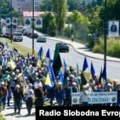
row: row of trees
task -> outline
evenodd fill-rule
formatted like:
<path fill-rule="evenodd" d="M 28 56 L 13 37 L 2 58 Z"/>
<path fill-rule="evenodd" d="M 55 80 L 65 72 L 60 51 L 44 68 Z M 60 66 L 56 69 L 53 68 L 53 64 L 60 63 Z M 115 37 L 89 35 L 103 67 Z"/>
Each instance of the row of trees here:
<path fill-rule="evenodd" d="M 20 16 L 19 15 L 11 6 L 9 2 L 9 0 L 0 0 L 0 17 L 4 18 L 9 17 L 11 16 L 11 12 L 12 10 L 12 15 L 16 17 Z"/>

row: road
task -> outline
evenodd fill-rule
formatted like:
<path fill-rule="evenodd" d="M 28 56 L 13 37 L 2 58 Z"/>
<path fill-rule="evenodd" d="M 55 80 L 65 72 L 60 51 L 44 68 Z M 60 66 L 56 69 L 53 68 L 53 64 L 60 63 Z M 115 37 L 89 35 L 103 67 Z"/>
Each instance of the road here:
<path fill-rule="evenodd" d="M 80 68 L 81 69 L 82 69 L 84 57 L 85 56 L 81 55 L 75 51 L 74 50 L 70 45 L 70 52 L 68 53 L 62 53 L 60 54 L 61 56 L 62 63 L 64 58 L 67 64 L 72 66 L 75 67 L 76 67 L 76 64 L 77 62 Z M 118 62 L 113 62 L 109 61 L 108 63 L 107 61 L 107 74 L 108 78 L 114 80 L 119 81 L 120 79 L 120 63 Z M 58 41 L 53 40 L 49 39 L 48 38 L 46 43 L 37 43 L 35 38 L 35 46 L 34 46 L 36 51 L 38 52 L 38 50 L 39 50 L 41 46 L 43 46 L 44 52 L 45 54 L 48 48 L 50 48 L 51 54 L 52 59 L 53 57 L 54 52 L 55 48 L 55 45 Z M 90 67 L 91 61 L 93 62 L 96 72 L 97 75 L 101 74 L 100 73 L 101 67 L 103 67 L 103 60 L 94 59 L 94 58 L 87 57 L 89 68 L 87 69 L 88 73 L 90 71 Z M 19 43 L 29 48 L 32 48 L 32 39 L 25 36 L 23 38 L 23 42 L 21 42 Z"/>

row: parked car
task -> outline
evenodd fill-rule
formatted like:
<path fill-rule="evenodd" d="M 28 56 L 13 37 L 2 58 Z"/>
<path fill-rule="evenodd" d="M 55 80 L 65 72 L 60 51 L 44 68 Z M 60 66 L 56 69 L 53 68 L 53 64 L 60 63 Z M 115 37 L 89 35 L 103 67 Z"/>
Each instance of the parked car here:
<path fill-rule="evenodd" d="M 18 42 L 23 40 L 23 37 L 21 32 L 15 32 L 13 36 L 13 41 L 18 41 Z"/>
<path fill-rule="evenodd" d="M 58 48 L 59 52 L 69 52 L 69 47 L 66 43 L 62 42 L 58 42 L 57 44 L 56 42 L 56 47 Z"/>
<path fill-rule="evenodd" d="M 33 38 L 38 38 L 38 34 L 36 33 L 32 34 L 32 32 L 29 37 L 31 38 L 35 37 Z"/>
<path fill-rule="evenodd" d="M 39 35 L 37 39 L 37 42 L 46 42 L 47 40 L 45 35 Z"/>
<path fill-rule="evenodd" d="M 24 28 L 23 31 L 23 35 L 28 36 L 28 34 L 32 32 L 32 29 L 30 28 Z"/>

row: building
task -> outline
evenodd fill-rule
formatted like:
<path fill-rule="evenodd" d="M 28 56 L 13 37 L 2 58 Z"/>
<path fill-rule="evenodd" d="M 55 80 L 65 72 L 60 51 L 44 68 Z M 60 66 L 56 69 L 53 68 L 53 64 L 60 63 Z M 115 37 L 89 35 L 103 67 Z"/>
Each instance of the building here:
<path fill-rule="evenodd" d="M 13 0 L 9 0 L 11 4 L 11 1 L 12 1 L 12 7 L 17 11 L 20 13 L 23 13 L 23 11 L 32 11 L 33 5 L 33 0 Z M 41 1 L 42 0 L 34 0 L 34 9 L 36 12 L 39 8 Z"/>

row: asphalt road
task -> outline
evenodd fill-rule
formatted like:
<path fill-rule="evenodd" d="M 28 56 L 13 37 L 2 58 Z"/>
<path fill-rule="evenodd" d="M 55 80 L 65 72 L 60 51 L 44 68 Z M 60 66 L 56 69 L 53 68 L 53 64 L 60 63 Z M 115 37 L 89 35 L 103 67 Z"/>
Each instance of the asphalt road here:
<path fill-rule="evenodd" d="M 76 67 L 76 63 L 78 63 L 80 69 L 82 69 L 83 64 L 84 56 L 79 54 L 80 53 L 75 52 L 73 48 L 71 46 L 70 49 L 69 53 L 62 53 L 60 54 L 61 56 L 62 63 L 64 58 L 67 64 L 72 66 L 75 67 Z M 118 62 L 109 62 L 111 61 L 107 62 L 107 74 L 108 78 L 113 80 L 120 81 L 120 63 Z M 55 45 L 58 41 L 47 39 L 47 42 L 45 43 L 37 43 L 35 38 L 35 47 L 34 45 L 36 52 L 37 50 L 37 53 L 42 45 L 44 50 L 45 54 L 46 52 L 49 47 L 51 52 L 51 57 L 53 58 L 54 51 L 55 49 Z M 103 67 L 103 60 L 94 59 L 94 58 L 87 57 L 88 62 L 89 66 L 89 69 L 88 67 L 87 71 L 90 71 L 90 68 L 91 61 L 93 62 L 96 72 L 97 75 L 101 74 L 100 73 L 101 67 Z M 32 39 L 25 36 L 24 36 L 23 40 L 24 41 L 19 43 L 29 48 L 32 48 Z"/>

